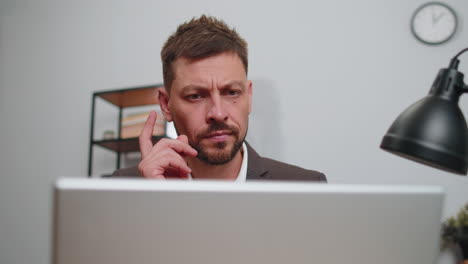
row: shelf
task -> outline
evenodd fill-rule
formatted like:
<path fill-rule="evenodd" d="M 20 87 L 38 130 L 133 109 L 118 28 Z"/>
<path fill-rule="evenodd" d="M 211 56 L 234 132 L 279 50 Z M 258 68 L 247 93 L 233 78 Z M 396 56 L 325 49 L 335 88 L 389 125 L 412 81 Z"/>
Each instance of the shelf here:
<path fill-rule="evenodd" d="M 141 106 L 146 106 L 159 104 L 157 89 L 164 87 L 163 84 L 153 84 L 151 85 L 102 91 L 97 91 L 92 94 L 91 115 L 90 135 L 88 169 L 88 176 L 91 177 L 93 164 L 93 150 L 94 146 L 99 146 L 116 153 L 116 169 L 120 169 L 121 157 L 121 153 L 130 152 L 139 152 L 139 139 L 137 138 L 116 139 L 106 140 L 94 140 L 95 113 L 97 98 L 98 98 L 117 107 L 118 109 L 118 116 L 117 131 L 121 131 L 122 116 L 125 108 Z M 167 137 L 166 135 L 152 136 L 153 145 L 154 144 L 161 139 Z"/>
<path fill-rule="evenodd" d="M 112 104 L 121 108 L 129 107 L 146 105 L 159 104 L 157 88 L 164 86 L 161 84 L 159 85 L 155 85 L 139 87 L 135 88 L 114 90 L 98 92 L 95 92 L 94 95 L 103 99 L 107 101 Z"/>
<path fill-rule="evenodd" d="M 139 151 L 139 139 L 137 138 L 128 138 L 126 139 L 121 139 L 103 140 L 93 141 L 93 144 L 95 144 L 118 153 L 137 151 Z M 152 139 L 153 144 L 154 144 L 158 141 L 163 138 L 165 138 L 165 136 L 153 136 Z"/>

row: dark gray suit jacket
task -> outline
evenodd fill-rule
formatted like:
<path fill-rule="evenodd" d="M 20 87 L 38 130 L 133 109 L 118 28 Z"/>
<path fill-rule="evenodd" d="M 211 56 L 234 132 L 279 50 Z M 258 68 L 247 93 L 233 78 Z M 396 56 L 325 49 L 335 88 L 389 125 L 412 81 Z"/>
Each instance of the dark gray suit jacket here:
<path fill-rule="evenodd" d="M 246 143 L 248 154 L 247 180 L 280 180 L 291 181 L 295 180 L 300 181 L 306 181 L 327 182 L 326 178 L 323 173 L 311 170 L 307 170 L 299 167 L 270 159 L 262 157 L 247 143 Z M 140 177 L 137 167 L 130 167 L 132 168 L 119 169 L 113 173 L 112 177 Z"/>

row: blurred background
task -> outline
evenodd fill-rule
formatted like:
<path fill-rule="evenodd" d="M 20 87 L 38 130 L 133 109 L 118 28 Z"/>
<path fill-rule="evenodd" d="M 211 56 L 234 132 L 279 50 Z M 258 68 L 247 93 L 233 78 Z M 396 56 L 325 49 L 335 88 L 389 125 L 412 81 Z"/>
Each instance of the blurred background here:
<path fill-rule="evenodd" d="M 443 185 L 447 191 L 443 219 L 454 214 L 468 201 L 468 178 L 444 172 L 396 157 L 379 149 L 381 139 L 395 118 L 408 106 L 426 95 L 440 68 L 446 67 L 453 56 L 468 45 L 468 1 L 460 0 L 441 1 L 454 9 L 458 17 L 458 28 L 453 38 L 442 45 L 427 45 L 417 40 L 411 32 L 410 21 L 415 10 L 427 1 L 417 0 L 293 1 L 220 1 L 210 0 L 188 1 L 110 1 L 97 0 L 67 1 L 26 1 L 0 0 L 0 169 L 0 263 L 51 263 L 52 185 L 58 177 L 86 177 L 87 171 L 92 92 L 162 83 L 162 73 L 159 52 L 164 42 L 180 23 L 202 14 L 217 16 L 235 28 L 249 42 L 249 75 L 254 87 L 254 105 L 250 120 L 248 140 L 262 155 L 326 173 L 330 183 L 351 184 L 414 184 Z M 117 110 L 105 103 L 97 105 L 96 137 L 106 130 L 117 128 Z M 97 147 L 94 152 L 95 175 L 111 172 L 115 166 L 115 154 Z M 454 263 L 454 256 L 449 252 L 442 252 L 437 263 Z M 460 71 L 468 75 L 468 54 L 460 56 Z M 467 95 L 459 101 L 463 112 L 468 115 Z"/>

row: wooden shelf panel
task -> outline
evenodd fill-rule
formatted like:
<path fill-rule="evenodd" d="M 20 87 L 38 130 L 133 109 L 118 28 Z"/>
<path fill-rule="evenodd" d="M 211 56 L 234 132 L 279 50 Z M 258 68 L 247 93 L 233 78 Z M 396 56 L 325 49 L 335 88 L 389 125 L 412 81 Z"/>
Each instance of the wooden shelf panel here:
<path fill-rule="evenodd" d="M 140 151 L 139 146 L 139 142 L 138 138 L 129 138 L 127 139 L 123 139 L 103 140 L 93 141 L 93 143 L 102 147 L 113 151 L 122 153 L 125 152 Z M 165 136 L 153 136 L 152 139 L 153 145 L 161 139 L 167 137 Z"/>
<path fill-rule="evenodd" d="M 157 88 L 164 86 L 161 84 L 154 85 L 134 88 L 126 89 L 113 90 L 109 91 L 95 92 L 94 95 L 99 97 L 107 101 L 112 104 L 117 106 L 121 108 L 146 105 L 159 104 L 157 90 Z"/>

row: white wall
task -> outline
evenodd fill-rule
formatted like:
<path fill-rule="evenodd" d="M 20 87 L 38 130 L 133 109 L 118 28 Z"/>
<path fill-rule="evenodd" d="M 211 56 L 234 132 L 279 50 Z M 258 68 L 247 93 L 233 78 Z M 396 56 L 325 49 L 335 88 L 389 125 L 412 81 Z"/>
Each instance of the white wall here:
<path fill-rule="evenodd" d="M 0 263 L 50 263 L 51 183 L 59 176 L 82 176 L 86 174 L 91 95 L 93 91 L 163 82 L 158 52 L 164 41 L 178 24 L 194 16 L 205 13 L 223 18 L 248 40 L 250 49 L 250 77 L 254 82 L 254 112 L 251 118 L 250 141 L 262 154 L 326 173 L 330 183 L 434 184 L 445 186 L 447 190 L 444 217 L 455 213 L 468 199 L 468 179 L 429 168 L 391 155 L 378 149 L 381 138 L 397 115 L 413 102 L 426 95 L 439 68 L 446 66 L 453 55 L 468 45 L 467 21 L 468 2 L 463 0 L 445 0 L 459 13 L 460 27 L 454 39 L 442 46 L 426 46 L 415 40 L 408 27 L 413 10 L 426 1 L 386 0 L 324 1 L 220 1 L 210 0 L 188 1 L 25 1 L 1 0 L 0 5 L 0 107 L 1 123 L 0 150 Z M 113 156 L 102 151 L 96 153 L 98 165 L 103 167 L 113 164 Z M 461 59 L 460 71 L 468 73 L 468 57 L 466 53 Z M 443 255 L 439 263 L 454 263 L 452 255 Z M 468 114 L 466 99 L 462 97 L 461 108 Z"/>

